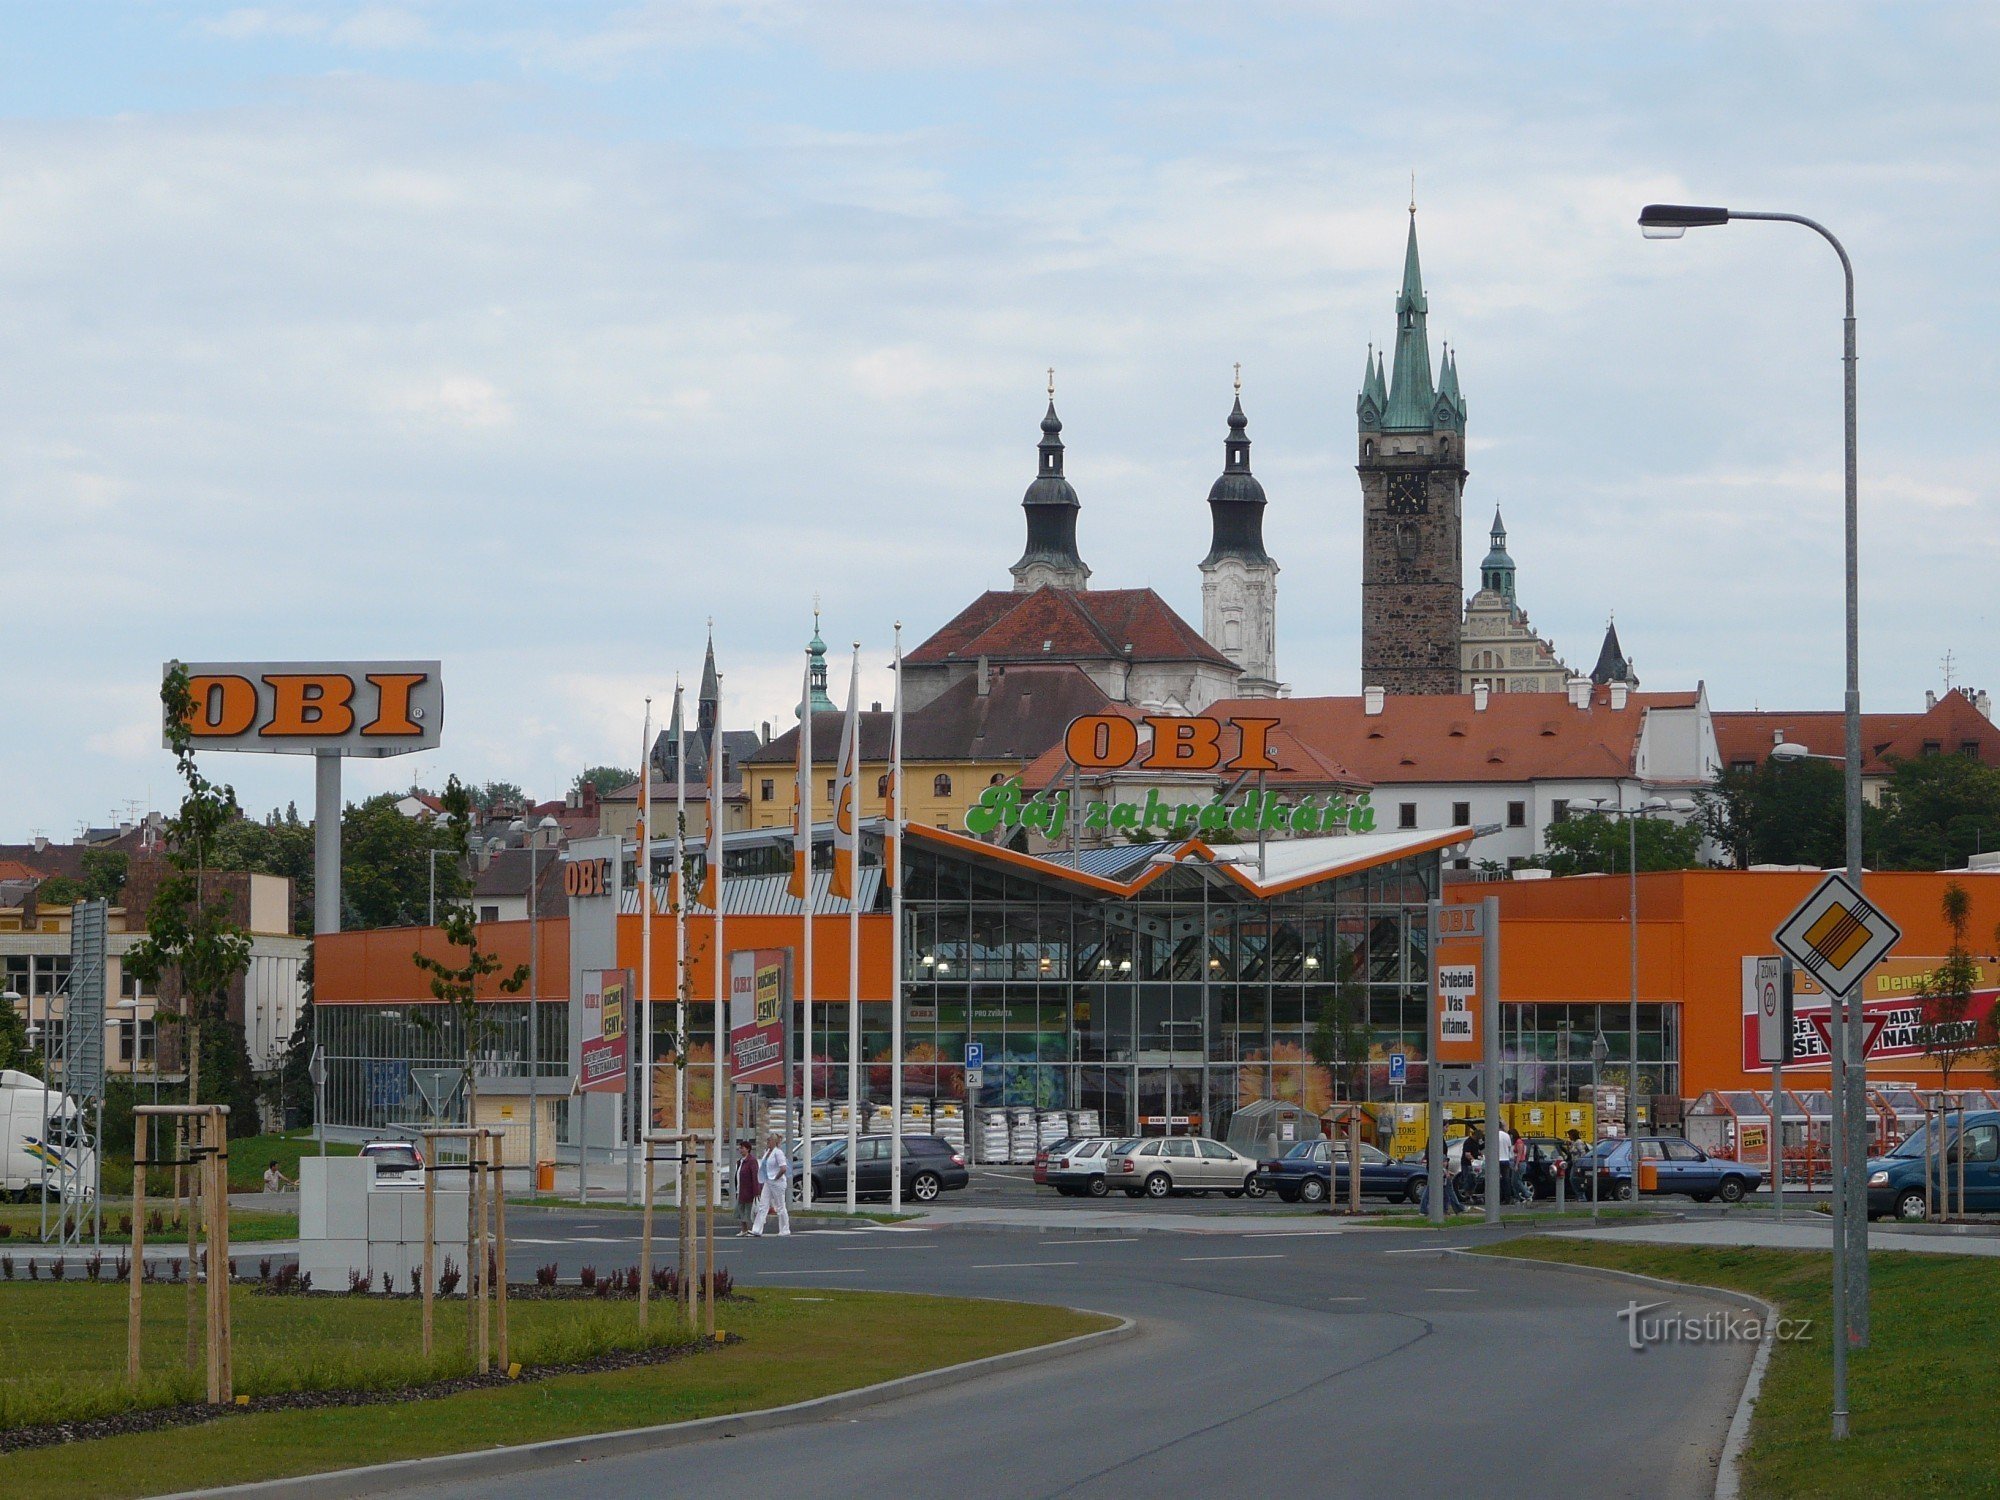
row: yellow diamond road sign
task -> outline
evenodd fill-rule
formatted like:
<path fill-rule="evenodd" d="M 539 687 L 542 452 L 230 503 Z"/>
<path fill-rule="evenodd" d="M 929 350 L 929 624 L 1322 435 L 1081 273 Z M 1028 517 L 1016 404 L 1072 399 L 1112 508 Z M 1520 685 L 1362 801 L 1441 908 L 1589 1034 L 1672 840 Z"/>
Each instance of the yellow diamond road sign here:
<path fill-rule="evenodd" d="M 1807 900 L 1800 905 L 1775 934 L 1775 942 L 1830 993 L 1845 997 L 1902 937 L 1900 929 L 1841 874 L 1829 874 Z"/>

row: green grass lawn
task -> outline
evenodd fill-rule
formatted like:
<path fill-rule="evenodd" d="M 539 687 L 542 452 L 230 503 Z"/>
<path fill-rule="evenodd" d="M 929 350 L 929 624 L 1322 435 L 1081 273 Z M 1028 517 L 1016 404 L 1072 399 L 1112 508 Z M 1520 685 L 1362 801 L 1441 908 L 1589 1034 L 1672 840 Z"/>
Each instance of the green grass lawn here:
<path fill-rule="evenodd" d="M 2000 1258 L 1871 1252 L 1871 1348 L 1852 1352 L 1849 1362 L 1850 1438 L 1831 1442 L 1830 1256 L 1820 1252 L 1606 1244 L 1537 1236 L 1486 1252 L 1605 1267 L 1748 1292 L 1779 1305 L 1785 1316 L 1813 1320 L 1810 1339 L 1776 1344 L 1757 1405 L 1744 1472 L 1746 1493 L 1756 1497 L 1968 1496 L 2000 1494 L 2000 1433 L 1985 1403 L 2000 1319 Z"/>
<path fill-rule="evenodd" d="M 302 1156 L 317 1155 L 318 1147 L 310 1130 L 230 1139 L 229 1145 L 228 1178 L 230 1192 L 261 1192 L 265 1168 L 276 1159 L 284 1176 L 296 1183 L 299 1176 L 299 1162 Z M 328 1142 L 327 1155 L 355 1155 L 359 1147 Z"/>
<path fill-rule="evenodd" d="M 231 1247 L 296 1238 L 298 1231 L 297 1213 L 232 1210 L 230 1217 Z M 11 1231 L 0 1239 L 0 1253 L 22 1254 L 53 1249 L 39 1244 L 43 1210 L 37 1204 L 0 1206 L 0 1223 Z M 130 1200 L 106 1199 L 101 1241 L 107 1246 L 129 1245 L 130 1235 L 119 1227 L 130 1211 Z M 185 1230 L 148 1233 L 148 1245 L 164 1249 L 175 1242 L 185 1246 Z M 62 1252 L 77 1260 L 90 1253 L 88 1243 L 80 1249 L 74 1247 Z M 155 1204 L 164 1217 L 171 1214 L 171 1205 Z"/>
<path fill-rule="evenodd" d="M 1110 1326 L 1111 1320 L 1058 1308 L 882 1294 L 760 1288 L 752 1298 L 721 1305 L 717 1328 L 740 1335 L 744 1342 L 664 1364 L 383 1405 L 234 1415 L 198 1427 L 108 1438 L 0 1456 L 0 1494 L 51 1500 L 136 1496 L 709 1416 L 778 1405 Z M 235 1346 L 239 1388 L 291 1389 L 310 1375 L 384 1367 L 387 1351 L 416 1350 L 416 1305 L 363 1298 L 249 1298 L 239 1293 Z M 98 1381 L 113 1380 L 123 1341 L 122 1301 L 108 1288 L 66 1288 L 40 1306 L 0 1290 L 0 1386 L 32 1389 L 42 1401 L 61 1361 L 82 1357 Z M 632 1303 L 513 1303 L 516 1357 L 551 1359 L 609 1317 L 637 1339 Z M 149 1345 L 158 1363 L 179 1347 L 181 1303 L 172 1291 L 147 1303 Z M 441 1313 L 442 1343 L 461 1347 L 462 1308 Z"/>

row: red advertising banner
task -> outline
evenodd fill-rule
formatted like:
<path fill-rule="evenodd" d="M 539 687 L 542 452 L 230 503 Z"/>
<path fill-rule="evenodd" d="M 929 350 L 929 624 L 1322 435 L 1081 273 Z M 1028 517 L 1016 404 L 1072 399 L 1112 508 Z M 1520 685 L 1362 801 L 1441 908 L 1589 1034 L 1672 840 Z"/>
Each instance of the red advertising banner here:
<path fill-rule="evenodd" d="M 1943 960 L 1935 958 L 1891 958 L 1868 975 L 1862 986 L 1862 1017 L 1871 1039 L 1866 1054 L 1869 1060 L 1920 1059 L 1926 1056 L 1922 1042 L 1923 1008 L 1921 993 L 1927 975 Z M 1824 991 L 1805 974 L 1796 974 L 1792 1059 L 1786 1067 L 1823 1068 L 1829 1064 L 1830 1002 Z M 1979 967 L 1971 1000 L 1960 1026 L 1968 1043 L 1980 1033 L 2000 997 L 2000 968 L 1984 962 Z M 1746 958 L 1742 1026 L 1742 1058 L 1745 1071 L 1768 1071 L 1770 1064 L 1761 1056 L 1754 978 L 1755 958 Z"/>
<path fill-rule="evenodd" d="M 730 956 L 730 1048 L 732 1081 L 741 1085 L 778 1085 L 784 1077 L 784 1011 L 790 1000 L 790 949 L 764 949 L 733 952 Z"/>
<path fill-rule="evenodd" d="M 587 1092 L 621 1093 L 625 1090 L 629 1064 L 629 1026 L 633 979 L 631 969 L 584 970 L 584 1032 L 581 1042 L 581 1068 L 578 1089 Z"/>

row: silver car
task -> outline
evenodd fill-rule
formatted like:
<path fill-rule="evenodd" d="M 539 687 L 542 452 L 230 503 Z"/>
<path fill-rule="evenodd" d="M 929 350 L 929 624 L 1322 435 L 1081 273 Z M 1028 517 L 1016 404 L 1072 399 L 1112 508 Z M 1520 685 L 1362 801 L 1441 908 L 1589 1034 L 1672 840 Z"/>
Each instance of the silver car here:
<path fill-rule="evenodd" d="M 1219 1142 L 1201 1137 L 1166 1137 L 1129 1142 L 1106 1160 L 1105 1181 L 1112 1187 L 1121 1189 L 1129 1196 L 1163 1199 L 1175 1193 L 1223 1192 L 1227 1197 L 1263 1196 L 1256 1179 L 1256 1162 Z"/>

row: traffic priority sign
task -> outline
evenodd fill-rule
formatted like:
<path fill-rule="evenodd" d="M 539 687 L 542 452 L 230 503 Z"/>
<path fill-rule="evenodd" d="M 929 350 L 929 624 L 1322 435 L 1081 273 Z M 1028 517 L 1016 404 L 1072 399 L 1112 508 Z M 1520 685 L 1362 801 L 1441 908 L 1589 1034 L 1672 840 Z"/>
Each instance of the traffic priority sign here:
<path fill-rule="evenodd" d="M 1888 1019 L 1885 1014 L 1868 1015 L 1864 1012 L 1856 1023 L 1865 1029 L 1860 1053 L 1865 1057 L 1875 1048 Z M 1809 1013 L 1808 1020 L 1819 1034 L 1830 1059 L 1834 1054 L 1831 1029 L 1831 1014 L 1828 1010 Z"/>
<path fill-rule="evenodd" d="M 1900 929 L 1840 873 L 1829 874 L 1776 932 L 1775 942 L 1832 995 L 1847 996 L 1902 937 Z"/>

